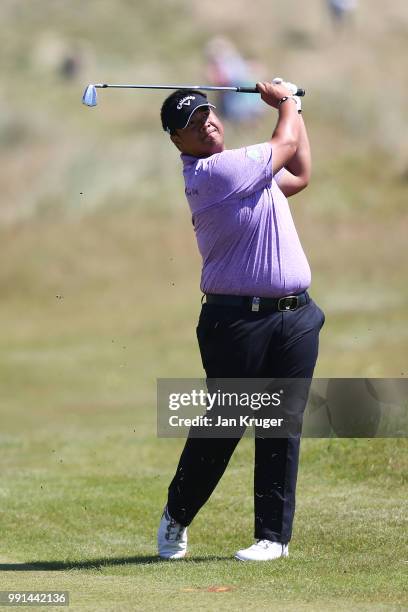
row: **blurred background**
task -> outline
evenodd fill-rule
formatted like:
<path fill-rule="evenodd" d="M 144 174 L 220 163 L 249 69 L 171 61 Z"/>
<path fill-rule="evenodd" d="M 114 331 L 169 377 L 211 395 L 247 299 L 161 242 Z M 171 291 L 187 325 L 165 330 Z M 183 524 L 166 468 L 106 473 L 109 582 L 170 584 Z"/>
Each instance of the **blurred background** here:
<path fill-rule="evenodd" d="M 91 110 L 80 103 L 83 91 L 88 82 L 194 83 L 239 81 L 248 82 L 280 76 L 305 87 L 304 112 L 313 151 L 313 179 L 307 190 L 291 200 L 292 211 L 313 272 L 312 294 L 327 314 L 316 376 L 407 376 L 407 255 L 408 127 L 407 94 L 408 6 L 405 0 L 345 2 L 282 0 L 267 1 L 225 0 L 221 2 L 80 0 L 3 0 L 0 11 L 0 222 L 1 418 L 10 430 L 30 426 L 59 412 L 66 419 L 94 422 L 95 415 L 112 414 L 128 423 L 137 409 L 147 408 L 149 427 L 153 426 L 156 378 L 201 376 L 202 370 L 194 331 L 200 304 L 200 262 L 184 192 L 179 155 L 160 126 L 159 111 L 165 92 L 99 89 L 99 105 Z M 229 109 L 227 101 L 214 99 L 225 117 L 227 147 L 237 147 L 268 139 L 276 122 L 276 112 L 253 104 L 254 97 L 242 96 L 244 109 Z"/>

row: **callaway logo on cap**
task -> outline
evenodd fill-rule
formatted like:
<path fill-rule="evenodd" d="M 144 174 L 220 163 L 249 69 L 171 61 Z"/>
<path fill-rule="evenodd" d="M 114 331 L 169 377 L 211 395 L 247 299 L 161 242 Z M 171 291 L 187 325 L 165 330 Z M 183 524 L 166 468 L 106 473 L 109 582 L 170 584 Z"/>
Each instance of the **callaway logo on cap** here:
<path fill-rule="evenodd" d="M 177 106 L 177 110 L 182 110 L 182 107 L 185 106 L 190 106 L 191 102 L 189 101 L 194 100 L 195 100 L 195 97 L 193 96 L 187 96 L 181 100 L 180 101 Z"/>
<path fill-rule="evenodd" d="M 202 107 L 215 108 L 215 106 L 209 103 L 205 94 L 199 91 L 186 95 L 186 90 L 178 90 L 167 99 L 163 105 L 162 110 L 162 121 L 163 129 L 169 133 L 173 132 L 177 129 L 184 129 L 188 124 L 195 110 Z"/>

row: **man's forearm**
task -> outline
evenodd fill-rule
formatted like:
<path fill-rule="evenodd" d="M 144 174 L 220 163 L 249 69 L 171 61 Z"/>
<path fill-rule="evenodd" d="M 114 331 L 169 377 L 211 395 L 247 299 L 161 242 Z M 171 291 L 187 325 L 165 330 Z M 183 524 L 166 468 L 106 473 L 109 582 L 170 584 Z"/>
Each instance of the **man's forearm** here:
<path fill-rule="evenodd" d="M 272 135 L 272 139 L 278 139 L 282 142 L 286 142 L 294 147 L 295 151 L 299 144 L 301 126 L 297 120 L 296 108 L 292 100 L 288 99 L 278 107 L 278 120 L 276 126 Z"/>
<path fill-rule="evenodd" d="M 310 146 L 306 129 L 302 115 L 299 113 L 299 121 L 298 144 L 296 151 L 290 160 L 285 164 L 285 168 L 292 174 L 297 177 L 304 179 L 307 184 L 311 174 L 311 155 Z"/>

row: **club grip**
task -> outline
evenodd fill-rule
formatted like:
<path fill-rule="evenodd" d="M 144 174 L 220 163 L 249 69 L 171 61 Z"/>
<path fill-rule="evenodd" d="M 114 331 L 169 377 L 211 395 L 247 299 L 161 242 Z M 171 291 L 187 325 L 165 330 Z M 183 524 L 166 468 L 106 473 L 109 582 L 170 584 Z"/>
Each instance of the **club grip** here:
<path fill-rule="evenodd" d="M 258 89 L 255 87 L 237 87 L 237 92 L 242 93 L 259 93 Z M 305 96 L 305 90 L 302 88 L 298 88 L 296 94 L 296 95 L 301 97 Z"/>

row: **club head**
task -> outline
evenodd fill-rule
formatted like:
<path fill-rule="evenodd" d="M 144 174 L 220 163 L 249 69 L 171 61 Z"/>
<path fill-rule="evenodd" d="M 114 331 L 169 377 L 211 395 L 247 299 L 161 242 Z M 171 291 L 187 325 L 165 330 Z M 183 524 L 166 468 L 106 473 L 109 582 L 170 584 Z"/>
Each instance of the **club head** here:
<path fill-rule="evenodd" d="M 85 91 L 82 98 L 82 103 L 90 107 L 93 107 L 97 105 L 97 92 L 95 86 L 91 84 L 89 84 L 85 90 Z"/>

